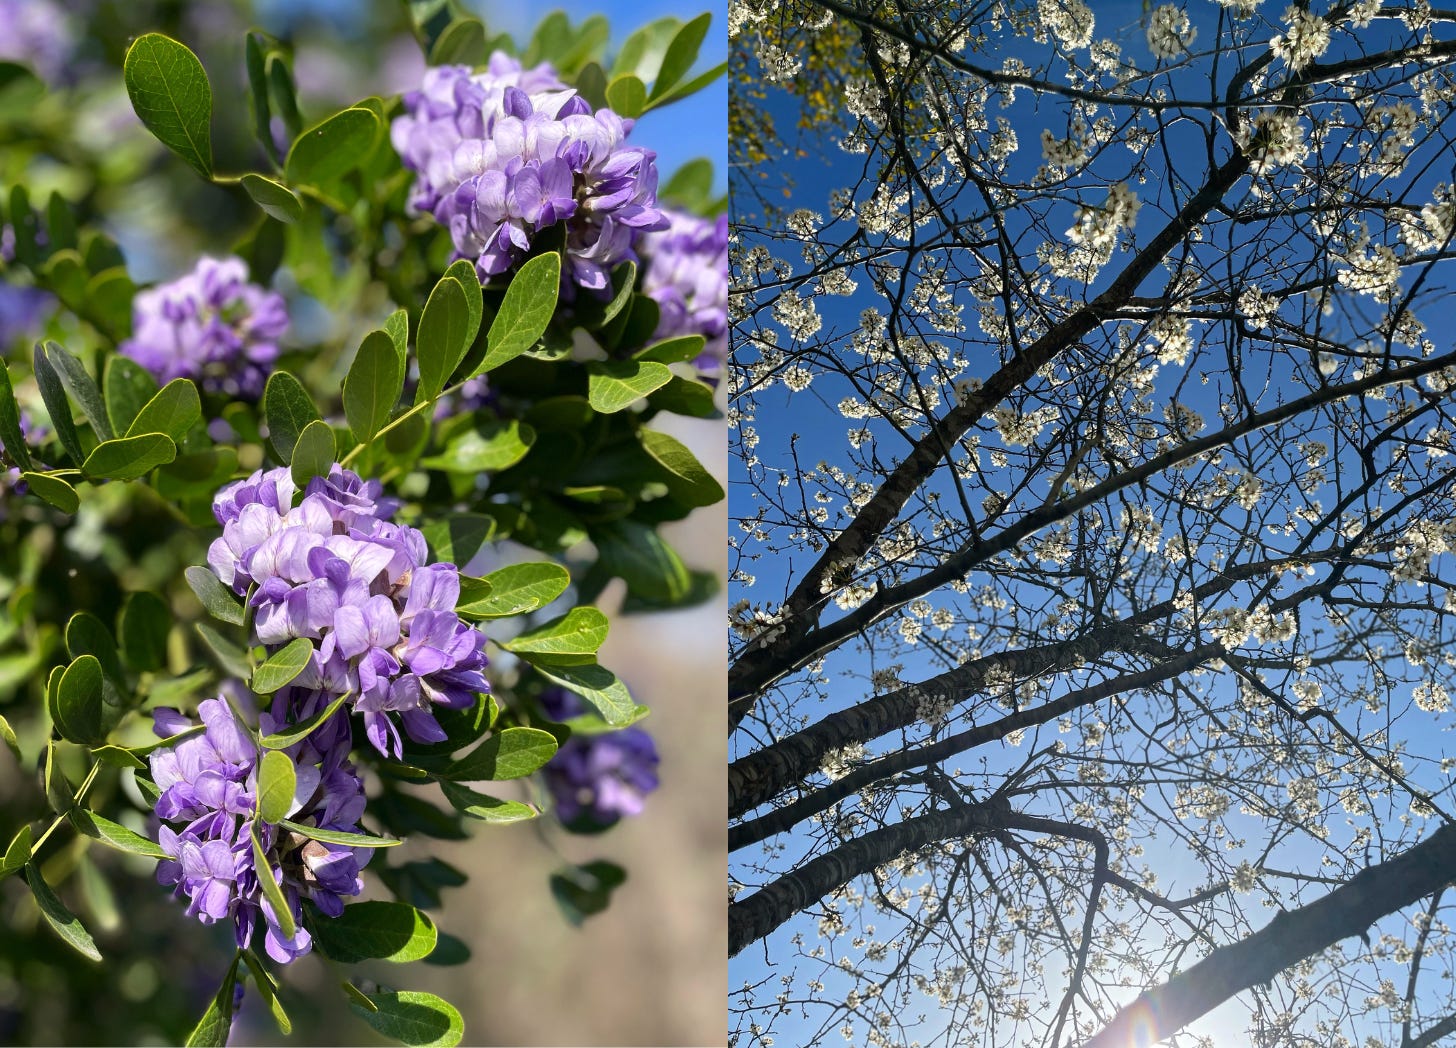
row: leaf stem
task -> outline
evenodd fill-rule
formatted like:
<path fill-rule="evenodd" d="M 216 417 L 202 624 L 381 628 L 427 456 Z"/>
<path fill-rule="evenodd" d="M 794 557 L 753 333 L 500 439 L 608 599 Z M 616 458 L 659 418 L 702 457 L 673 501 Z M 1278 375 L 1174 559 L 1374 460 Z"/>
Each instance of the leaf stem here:
<path fill-rule="evenodd" d="M 339 463 L 341 467 L 347 467 L 363 449 L 371 445 L 381 437 L 414 415 L 427 408 L 432 407 L 442 398 L 459 390 L 469 380 L 465 380 L 443 390 L 432 398 L 415 404 L 405 412 L 378 430 L 368 442 L 356 444 Z"/>

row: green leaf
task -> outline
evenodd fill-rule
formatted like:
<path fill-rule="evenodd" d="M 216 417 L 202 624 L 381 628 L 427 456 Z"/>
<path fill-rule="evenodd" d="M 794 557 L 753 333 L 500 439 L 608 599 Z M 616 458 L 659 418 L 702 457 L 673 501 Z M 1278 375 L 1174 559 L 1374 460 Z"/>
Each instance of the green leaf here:
<path fill-rule="evenodd" d="M 110 440 L 113 436 L 105 411 L 99 388 L 76 357 L 53 341 L 47 341 L 44 346 L 47 357 L 54 367 L 62 383 L 85 413 L 99 440 Z"/>
<path fill-rule="evenodd" d="M 31 492 L 49 504 L 67 514 L 74 514 L 79 506 L 79 498 L 73 487 L 65 481 L 48 474 L 29 472 L 22 472 L 22 479 L 29 485 Z"/>
<path fill-rule="evenodd" d="M 264 50 L 263 35 L 255 31 L 249 31 L 245 38 L 245 65 L 250 87 L 250 107 L 253 117 L 255 139 L 262 144 L 275 163 L 280 159 L 271 131 L 271 108 L 269 102 Z"/>
<path fill-rule="evenodd" d="M 647 110 L 651 110 L 687 97 L 705 88 L 724 75 L 727 70 L 727 62 L 724 61 L 696 77 L 669 90 L 659 97 L 648 103 Z M 723 202 L 707 210 L 711 213 L 720 213 L 726 209 L 726 199 Z"/>
<path fill-rule="evenodd" d="M 232 1023 L 236 975 L 240 954 L 235 956 L 217 992 L 203 1015 L 186 1040 L 186 1048 L 225 1048 Z"/>
<path fill-rule="evenodd" d="M 249 827 L 255 867 L 259 873 L 258 880 L 266 900 L 273 911 L 284 938 L 291 939 L 297 930 L 294 916 L 278 884 L 272 875 L 272 869 L 263 850 L 258 834 L 256 822 Z M 277 751 L 270 751 L 268 756 L 276 755 L 287 761 L 287 757 Z"/>
<path fill-rule="evenodd" d="M 423 958 L 435 949 L 438 933 L 433 921 L 423 912 L 405 903 L 382 901 L 365 901 L 346 905 L 341 916 L 310 921 L 310 930 L 315 942 L 327 956 L 342 963 L 354 963 L 374 959 L 403 963 Z"/>
<path fill-rule="evenodd" d="M 74 422 L 70 406 L 60 379 L 41 344 L 37 343 L 32 356 L 33 373 L 58 439 L 73 461 L 78 465 L 84 461 L 85 455 Z"/>
<path fill-rule="evenodd" d="M 277 750 L 268 750 L 262 755 L 258 773 L 258 813 L 265 822 L 278 824 L 287 815 L 292 807 L 296 788 L 296 773 L 294 763 L 288 755 Z"/>
<path fill-rule="evenodd" d="M 324 829 L 283 819 L 278 825 L 315 840 L 352 847 L 375 848 L 393 847 L 404 843 L 402 839 L 381 837 L 367 834 Z"/>
<path fill-rule="evenodd" d="M 382 126 L 378 117 L 372 110 L 364 108 L 350 108 L 337 113 L 301 134 L 292 145 L 285 163 L 285 175 L 291 183 L 325 186 L 351 171 L 366 159 L 375 145 Z"/>
<path fill-rule="evenodd" d="M 77 612 L 66 622 L 65 641 L 69 656 L 74 659 L 86 654 L 95 656 L 101 664 L 103 675 L 118 683 L 124 679 L 116 642 L 107 626 L 96 616 L 88 612 Z"/>
<path fill-rule="evenodd" d="M 63 814 L 75 806 L 75 796 L 71 784 L 60 767 L 57 758 L 57 746 L 54 739 L 47 739 L 44 760 L 43 782 L 48 804 L 55 812 Z M 48 697 L 53 695 L 63 672 L 63 667 L 56 667 L 52 672 L 47 684 Z"/>
<path fill-rule="evenodd" d="M 464 294 L 469 318 L 464 339 L 467 349 L 473 344 L 479 332 L 483 316 L 483 290 L 473 262 L 466 259 L 460 259 L 451 264 L 446 271 L 445 276 L 453 278 L 459 285 Z"/>
<path fill-rule="evenodd" d="M 274 114 L 280 118 L 290 139 L 296 139 L 302 127 L 302 118 L 298 110 L 294 80 L 287 60 L 284 54 L 276 51 L 269 54 L 266 59 L 266 76 L 270 106 Z"/>
<path fill-rule="evenodd" d="M 4 716 L 0 714 L 0 739 L 12 753 L 18 763 L 23 762 L 23 758 L 19 745 L 18 739 L 13 729 Z"/>
<path fill-rule="evenodd" d="M 407 311 L 401 307 L 391 314 L 384 322 L 383 329 L 390 337 L 395 347 L 400 363 L 401 370 L 404 371 L 407 358 L 409 333 L 409 323 Z"/>
<path fill-rule="evenodd" d="M 666 365 L 650 361 L 621 361 L 617 362 L 597 362 L 588 365 L 588 399 L 593 408 L 605 415 L 623 410 L 666 384 L 674 377 Z"/>
<path fill-rule="evenodd" d="M 657 76 L 668 48 L 682 25 L 681 19 L 669 16 L 657 20 L 637 30 L 625 41 L 612 67 L 613 77 L 633 71 L 644 81 L 650 81 Z"/>
<path fill-rule="evenodd" d="M 637 267 L 635 262 L 628 260 L 617 265 L 611 272 L 612 295 L 606 302 L 584 295 L 580 297 L 574 308 L 573 318 L 576 324 L 589 330 L 598 331 L 607 326 L 631 300 L 636 280 Z"/>
<path fill-rule="evenodd" d="M 290 464 L 298 437 L 306 426 L 321 417 L 312 399 L 297 378 L 288 372 L 279 370 L 272 373 L 267 381 L 262 401 L 263 420 L 268 430 L 268 441 L 276 457 L 285 464 Z"/>
<path fill-rule="evenodd" d="M 633 359 L 668 364 L 692 360 L 701 355 L 706 344 L 706 339 L 701 335 L 689 335 L 669 339 L 652 344 L 632 354 Z"/>
<path fill-rule="evenodd" d="M 531 562 L 507 566 L 487 575 L 483 579 L 490 587 L 488 595 L 482 599 L 465 602 L 464 597 L 456 610 L 463 617 L 470 619 L 510 617 L 534 611 L 547 605 L 563 593 L 570 583 L 570 572 L 562 565 L 546 562 Z"/>
<path fill-rule="evenodd" d="M 626 687 L 610 670 L 595 664 L 570 665 L 542 662 L 536 662 L 534 667 L 546 678 L 578 694 L 592 705 L 611 726 L 618 727 L 626 726 L 636 720 L 638 707 Z"/>
<path fill-rule="evenodd" d="M 236 595 L 217 578 L 208 567 L 192 566 L 186 569 L 185 576 L 190 587 L 207 612 L 221 621 L 240 626 L 244 623 L 244 610 Z"/>
<path fill-rule="evenodd" d="M 646 429 L 639 431 L 639 438 L 646 451 L 668 474 L 667 482 L 670 493 L 681 502 L 696 507 L 715 504 L 726 496 L 723 488 L 686 446 L 667 434 Z"/>
<path fill-rule="evenodd" d="M 473 957 L 469 946 L 458 937 L 441 932 L 438 938 L 437 947 L 428 957 L 424 958 L 424 963 L 440 966 L 449 966 L 467 963 Z"/>
<path fill-rule="evenodd" d="M 82 471 L 90 479 L 108 479 L 120 481 L 131 481 L 143 476 L 157 466 L 172 462 L 177 456 L 177 446 L 171 438 L 161 433 L 147 433 L 142 435 L 106 441 L 98 445 L 84 461 Z"/>
<path fill-rule="evenodd" d="M 220 632 L 207 622 L 197 622 L 194 627 L 216 657 L 219 664 L 229 675 L 242 679 L 247 679 L 251 672 L 248 661 L 247 654 L 240 645 Z"/>
<path fill-rule="evenodd" d="M 649 396 L 649 405 L 653 408 L 691 417 L 709 418 L 718 414 L 712 387 L 701 382 L 690 380 L 674 375 L 669 383 Z"/>
<path fill-rule="evenodd" d="M 255 986 L 268 1004 L 275 1022 L 281 1033 L 286 1036 L 292 1033 L 292 1024 L 277 995 L 277 984 L 251 949 L 242 951 L 242 957 L 253 975 Z"/>
<path fill-rule="evenodd" d="M 535 728 L 508 728 L 493 735 L 463 757 L 449 765 L 441 774 L 445 778 L 464 781 L 490 780 L 494 781 L 518 778 L 531 774 L 551 759 L 557 749 L 556 738 L 549 733 Z"/>
<path fill-rule="evenodd" d="M 686 75 L 696 61 L 712 17 L 710 13 L 704 12 L 677 31 L 667 48 L 652 89 L 651 97 L 654 101 L 664 95 Z"/>
<path fill-rule="evenodd" d="M 351 431 L 359 444 L 367 443 L 388 421 L 402 390 L 404 375 L 402 360 L 390 335 L 384 331 L 373 331 L 366 336 L 349 370 L 343 389 L 343 405 Z"/>
<path fill-rule="evenodd" d="M 416 1048 L 452 1048 L 462 1040 L 464 1032 L 463 1021 L 457 1009 L 436 995 L 417 991 L 380 991 L 366 995 L 375 1007 L 372 1011 L 353 1000 L 349 1004 L 354 1013 L 379 1032 L 404 1044 Z"/>
<path fill-rule="evenodd" d="M 140 410 L 126 432 L 127 437 L 159 432 L 168 436 L 178 444 L 201 418 L 201 403 L 196 387 L 189 379 L 179 378 L 168 383 Z"/>
<path fill-rule="evenodd" d="M 611 892 L 625 882 L 627 874 L 620 866 L 610 862 L 598 860 L 552 874 L 549 882 L 552 893 L 569 922 L 579 927 L 587 917 L 603 911 L 609 904 Z"/>
<path fill-rule="evenodd" d="M 522 354 L 540 339 L 556 309 L 561 279 L 561 256 L 554 252 L 548 252 L 527 261 L 512 279 L 487 334 L 487 350 L 474 375 L 485 373 Z"/>
<path fill-rule="evenodd" d="M 635 118 L 643 112 L 648 98 L 646 86 L 639 77 L 633 74 L 626 74 L 612 78 L 606 89 L 606 99 L 611 110 L 621 116 L 627 118 Z"/>
<path fill-rule="evenodd" d="M 168 637 L 172 626 L 171 609 L 164 600 L 152 592 L 138 591 L 127 595 L 118 619 L 118 638 L 121 650 L 129 667 L 137 672 L 160 670 L 166 663 Z"/>
<path fill-rule="evenodd" d="M 283 731 L 273 733 L 262 737 L 260 743 L 263 748 L 270 750 L 286 748 L 304 739 L 336 713 L 346 700 L 350 698 L 349 694 L 339 696 L 317 713 Z"/>
<path fill-rule="evenodd" d="M 578 607 L 534 629 L 524 632 L 502 646 L 524 657 L 535 655 L 555 658 L 565 656 L 592 656 L 598 651 L 608 634 L 608 619 L 594 607 Z"/>
<path fill-rule="evenodd" d="M 55 693 L 48 695 L 51 716 L 60 735 L 67 740 L 80 743 L 99 743 L 104 739 L 103 674 L 100 661 L 93 655 L 84 653 L 62 671 Z"/>
<path fill-rule="evenodd" d="M 486 64 L 489 56 L 484 25 L 478 19 L 463 19 L 451 23 L 439 36 L 429 54 L 429 65 L 465 65 L 473 67 Z"/>
<path fill-rule="evenodd" d="M 27 823 L 22 826 L 10 843 L 0 862 L 0 879 L 22 869 L 29 861 L 32 854 L 33 840 L 31 826 Z"/>
<path fill-rule="evenodd" d="M 212 107 L 212 93 L 206 72 L 197 57 L 184 45 L 161 34 L 149 33 L 138 38 L 127 51 L 124 62 L 124 80 L 133 108 L 142 122 L 155 137 L 185 160 L 206 180 L 212 178 L 212 156 L 210 126 Z"/>
<path fill-rule="evenodd" d="M 45 919 L 63 940 L 88 959 L 99 963 L 101 956 L 90 934 L 76 917 L 64 906 L 45 881 L 40 871 L 33 863 L 27 862 L 24 867 L 25 875 Z"/>
<path fill-rule="evenodd" d="M 481 547 L 493 537 L 496 526 L 494 519 L 480 514 L 452 514 L 425 524 L 421 528 L 435 560 L 451 562 L 461 566 L 467 565 Z"/>
<path fill-rule="evenodd" d="M 446 781 L 441 783 L 442 791 L 449 802 L 463 814 L 490 823 L 512 823 L 536 818 L 539 813 L 535 808 L 521 802 L 504 800 L 485 795 L 454 782 Z"/>
<path fill-rule="evenodd" d="M 470 309 L 460 282 L 447 274 L 438 281 L 428 299 L 421 317 L 416 338 L 416 349 L 420 374 L 416 403 L 430 402 L 439 395 L 449 377 L 464 357 L 469 345 L 466 339 L 470 322 Z"/>
<path fill-rule="evenodd" d="M 81 808 L 73 808 L 68 814 L 70 820 L 79 832 L 119 850 L 157 859 L 173 858 L 158 844 L 117 823 L 95 813 Z"/>
<path fill-rule="evenodd" d="M 332 428 L 323 420 L 314 420 L 304 427 L 294 447 L 291 463 L 291 475 L 296 488 L 303 490 L 314 476 L 327 477 L 337 458 L 336 438 Z"/>
<path fill-rule="evenodd" d="M 696 213 L 711 195 L 713 184 L 713 164 L 707 157 L 698 157 L 681 166 L 658 192 L 659 199 L 672 201 Z"/>
<path fill-rule="evenodd" d="M 132 422 L 145 405 L 158 393 L 157 383 L 150 373 L 129 358 L 116 354 L 107 359 L 103 372 L 103 388 L 108 418 L 115 433 L 127 434 Z"/>
<path fill-rule="evenodd" d="M 152 479 L 152 485 L 159 495 L 168 500 L 181 501 L 190 497 L 205 496 L 210 500 L 219 488 L 233 479 L 238 466 L 237 452 L 228 445 L 216 445 L 200 451 L 180 452 L 174 461 L 160 468 Z"/>
<path fill-rule="evenodd" d="M 24 471 L 30 471 L 32 463 L 20 427 L 20 418 L 18 405 L 15 399 L 7 364 L 0 360 L 0 444 L 13 462 Z"/>
<path fill-rule="evenodd" d="M 252 690 L 258 695 L 269 695 L 284 687 L 299 675 L 308 664 L 313 650 L 312 642 L 306 638 L 296 638 L 257 668 L 252 677 Z"/>
<path fill-rule="evenodd" d="M 422 460 L 419 464 L 424 467 L 455 473 L 477 474 L 500 471 L 520 461 L 527 453 L 535 440 L 535 433 L 531 426 L 514 420 L 483 422 L 454 438 L 441 454 Z"/>
<path fill-rule="evenodd" d="M 241 176 L 240 183 L 255 203 L 269 216 L 281 222 L 294 223 L 303 217 L 302 203 L 294 193 L 282 184 L 256 173 L 248 173 Z"/>
<path fill-rule="evenodd" d="M 672 603 L 687 596 L 692 583 L 691 576 L 678 554 L 654 529 L 633 521 L 615 521 L 592 528 L 592 541 L 598 546 L 600 568 L 624 579 L 631 593 L 649 600 Z"/>

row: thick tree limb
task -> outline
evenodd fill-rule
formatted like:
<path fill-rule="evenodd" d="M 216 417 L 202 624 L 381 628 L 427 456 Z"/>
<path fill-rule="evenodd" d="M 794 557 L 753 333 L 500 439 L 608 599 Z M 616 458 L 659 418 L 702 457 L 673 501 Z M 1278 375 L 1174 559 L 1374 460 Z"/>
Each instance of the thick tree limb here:
<path fill-rule="evenodd" d="M 1268 926 L 1240 941 L 1217 949 L 1194 966 L 1144 994 L 1114 1017 L 1110 1024 L 1084 1044 L 1082 1048 L 1115 1048 L 1159 1042 L 1239 993 L 1273 979 L 1280 971 L 1345 939 L 1362 933 L 1377 920 L 1412 904 L 1450 882 L 1456 870 L 1456 826 L 1447 825 L 1397 857 L 1365 869 L 1323 898 L 1293 911 L 1280 913 Z"/>

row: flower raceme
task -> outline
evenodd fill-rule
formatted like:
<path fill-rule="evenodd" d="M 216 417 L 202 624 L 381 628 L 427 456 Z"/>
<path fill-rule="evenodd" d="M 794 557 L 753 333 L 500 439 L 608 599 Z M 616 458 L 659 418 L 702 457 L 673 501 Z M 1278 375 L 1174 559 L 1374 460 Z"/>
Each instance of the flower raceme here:
<path fill-rule="evenodd" d="M 162 821 L 158 842 L 173 858 L 158 862 L 157 880 L 188 901 L 187 912 L 206 924 L 231 920 L 239 948 L 252 946 L 261 926 L 264 950 L 277 962 L 288 963 L 311 949 L 311 937 L 302 925 L 302 900 L 309 899 L 328 917 L 343 912 L 343 898 L 363 891 L 360 868 L 368 862 L 371 851 L 314 840 L 302 832 L 262 820 L 258 812 L 259 744 L 224 697 L 205 699 L 198 708 L 202 730 L 150 754 L 151 773 L 161 793 L 154 809 Z M 352 743 L 347 718 L 335 718 L 283 752 L 294 762 L 296 789 L 286 817 L 301 826 L 356 833 L 365 803 L 362 780 L 347 758 Z M 166 739 L 198 726 L 174 709 L 154 710 L 155 732 Z M 265 895 L 260 878 L 267 876 L 277 884 L 291 915 L 292 935 Z M 281 726 L 267 711 L 260 717 L 260 730 L 267 733 Z M 259 869 L 252 843 L 255 832 L 268 868 Z"/>
<path fill-rule="evenodd" d="M 486 690 L 484 635 L 454 613 L 460 590 L 458 566 L 446 563 L 427 564 L 427 546 L 420 531 L 390 522 L 397 503 L 380 495 L 380 486 L 336 465 L 327 476 L 310 480 L 297 507 L 292 505 L 296 489 L 286 467 L 257 473 L 220 491 L 213 505 L 224 534 L 211 545 L 208 559 L 213 572 L 238 595 L 247 597 L 254 616 L 254 641 L 273 649 L 301 637 L 315 642 L 308 665 L 275 699 L 275 716 L 295 722 L 311 715 L 339 696 L 348 694 L 351 709 L 362 714 L 366 735 L 380 753 L 397 757 L 403 752 L 399 726 L 416 743 L 434 743 L 447 737 L 432 714 L 433 707 L 465 708 Z"/>
<path fill-rule="evenodd" d="M 405 166 L 418 174 L 409 202 L 449 228 L 459 258 L 473 259 L 482 282 L 505 272 L 523 261 L 539 232 L 566 222 L 565 260 L 569 284 L 602 294 L 610 290 L 610 268 L 635 256 L 636 244 L 642 233 L 667 228 L 667 220 L 656 205 L 657 175 L 654 151 L 624 144 L 633 123 L 606 109 L 594 110 L 575 90 L 565 86 L 547 63 L 526 71 L 517 61 L 497 51 L 485 70 L 475 74 L 465 66 L 440 66 L 427 71 L 421 89 L 404 94 L 405 114 L 392 122 L 391 139 Z"/>
<path fill-rule="evenodd" d="M 239 258 L 217 259 L 202 257 L 192 271 L 173 281 L 136 294 L 133 304 L 133 336 L 121 343 L 119 350 L 147 369 L 161 384 L 180 377 L 196 380 L 204 390 L 257 401 L 279 352 L 278 342 L 288 327 L 288 317 L 282 296 L 247 281 L 247 265 Z"/>
<path fill-rule="evenodd" d="M 573 735 L 560 748 L 543 770 L 545 782 L 554 799 L 556 816 L 567 828 L 600 829 L 614 825 L 621 817 L 641 815 L 647 795 L 659 785 L 656 771 L 659 759 L 652 737 L 641 729 L 631 727 L 595 735 Z M 575 694 L 559 688 L 550 688 L 538 698 L 547 717 L 560 721 L 582 714 L 587 707 Z"/>

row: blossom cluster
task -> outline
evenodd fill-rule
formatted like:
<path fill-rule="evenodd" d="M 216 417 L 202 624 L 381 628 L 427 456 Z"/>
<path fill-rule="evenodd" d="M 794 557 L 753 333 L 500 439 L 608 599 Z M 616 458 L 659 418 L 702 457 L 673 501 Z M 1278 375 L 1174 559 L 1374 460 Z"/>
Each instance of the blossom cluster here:
<path fill-rule="evenodd" d="M 226 697 L 205 699 L 198 707 L 202 733 L 191 732 L 171 746 L 155 749 L 150 758 L 151 774 L 160 792 L 154 811 L 162 821 L 158 843 L 173 857 L 159 862 L 157 880 L 188 901 L 187 912 L 206 924 L 230 920 L 238 947 L 250 947 L 261 929 L 264 949 L 277 962 L 288 963 L 311 950 L 311 936 L 302 924 L 302 901 L 308 899 L 325 915 L 338 916 L 343 911 L 343 897 L 357 895 L 364 889 L 359 869 L 369 861 L 370 851 L 316 840 L 306 834 L 308 828 L 357 833 L 365 802 L 362 780 L 347 759 L 352 742 L 347 719 L 336 718 L 284 751 L 294 765 L 296 788 L 285 817 L 300 829 L 264 821 L 258 810 L 259 743 Z M 172 708 L 154 710 L 155 733 L 164 738 L 179 736 L 199 726 Z M 290 911 L 292 934 L 264 892 L 261 877 L 272 878 Z M 274 714 L 262 713 L 259 731 L 266 733 L 281 727 Z M 254 836 L 268 868 L 257 866 Z"/>
<path fill-rule="evenodd" d="M 611 826 L 624 816 L 637 816 L 643 811 L 646 795 L 658 787 L 657 766 L 660 759 L 649 733 L 632 727 L 596 735 L 574 735 L 563 744 L 542 771 L 553 798 L 557 817 L 567 826 L 593 829 Z M 543 711 L 553 720 L 563 721 L 584 713 L 587 707 L 577 695 L 557 687 L 543 692 L 539 698 Z"/>
<path fill-rule="evenodd" d="M 426 72 L 421 89 L 403 95 L 405 114 L 392 121 L 391 138 L 405 166 L 418 174 L 409 201 L 414 208 L 428 212 L 449 229 L 459 257 L 472 259 L 483 282 L 520 264 L 541 232 L 565 221 L 568 283 L 599 293 L 609 290 L 611 267 L 634 257 L 641 233 L 666 228 L 668 222 L 656 205 L 657 174 L 654 151 L 624 144 L 633 123 L 608 109 L 595 110 L 545 63 L 528 70 L 498 51 L 480 73 L 463 66 L 438 66 Z"/>
<path fill-rule="evenodd" d="M 707 343 L 694 365 L 702 372 L 716 376 L 726 362 L 728 343 L 728 226 L 726 214 L 714 220 L 668 211 L 668 229 L 643 236 L 641 251 L 644 262 L 643 291 L 659 305 L 661 319 L 653 337 L 661 339 L 689 335 L 703 335 Z"/>
<path fill-rule="evenodd" d="M 289 320 L 282 295 L 249 282 L 247 266 L 240 258 L 215 259 L 203 256 L 192 271 L 171 282 L 138 293 L 133 300 L 133 335 L 118 348 L 164 383 L 180 377 L 196 380 L 205 391 L 256 400 L 260 397 Z"/>
<path fill-rule="evenodd" d="M 315 641 L 308 665 L 279 696 L 299 718 L 309 716 L 340 695 L 348 695 L 351 709 L 362 714 L 366 735 L 380 753 L 398 757 L 403 749 L 399 727 L 420 744 L 442 741 L 447 737 L 432 713 L 433 707 L 465 708 L 486 690 L 484 636 L 455 613 L 460 591 L 458 566 L 448 563 L 427 563 L 427 545 L 420 531 L 390 521 L 398 503 L 382 496 L 380 486 L 334 464 L 328 476 L 311 478 L 297 507 L 292 505 L 296 489 L 287 468 L 258 472 L 219 491 L 213 510 L 224 532 L 209 548 L 208 563 L 221 581 L 250 602 L 255 641 L 273 650 L 299 637 Z"/>

